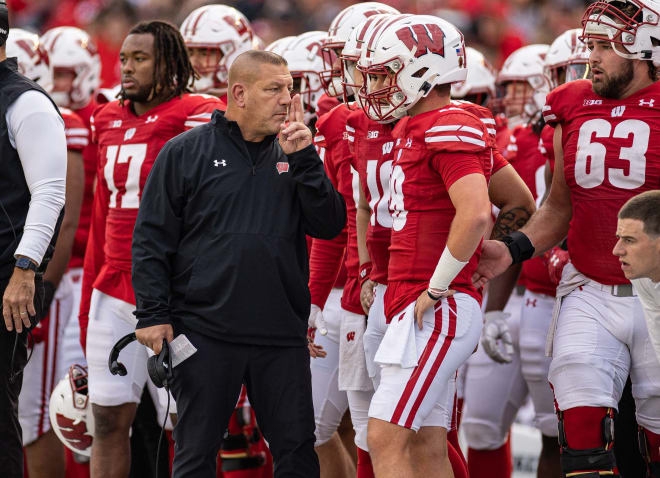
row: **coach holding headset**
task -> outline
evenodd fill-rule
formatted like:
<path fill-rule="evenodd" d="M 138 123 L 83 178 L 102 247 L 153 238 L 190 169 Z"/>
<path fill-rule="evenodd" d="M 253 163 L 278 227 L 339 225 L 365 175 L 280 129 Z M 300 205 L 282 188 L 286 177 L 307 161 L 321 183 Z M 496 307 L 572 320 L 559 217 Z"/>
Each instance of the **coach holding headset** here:
<path fill-rule="evenodd" d="M 285 59 L 273 53 L 253 50 L 240 55 L 230 68 L 227 113 L 215 111 L 211 121 L 171 140 L 161 151 L 145 185 L 133 238 L 133 282 L 137 303 L 137 339 L 158 353 L 164 340 L 183 333 L 198 351 L 174 368 L 172 390 L 177 404 L 178 422 L 173 435 L 176 442 L 173 477 L 215 477 L 216 456 L 243 382 L 273 456 L 276 477 L 319 477 L 319 465 L 314 449 L 314 422 L 306 331 L 310 305 L 306 235 L 330 240 L 341 232 L 346 220 L 345 203 L 329 181 L 314 147 L 310 130 L 304 125 L 301 97 L 289 95 L 293 84 Z"/>
<path fill-rule="evenodd" d="M 40 277 L 45 259 L 55 242 L 55 231 L 65 199 L 65 185 L 67 154 L 63 121 L 56 107 L 41 88 L 17 72 L 16 58 L 6 58 L 5 43 L 9 32 L 8 12 L 5 2 L 0 0 L 0 289 L 3 296 L 3 308 L 4 327 L 0 327 L 0 435 L 2 439 L 0 450 L 0 475 L 7 478 L 23 477 L 22 433 L 18 418 L 18 399 L 22 383 L 22 371 L 27 361 L 27 329 L 35 325 L 43 296 L 43 287 Z"/>

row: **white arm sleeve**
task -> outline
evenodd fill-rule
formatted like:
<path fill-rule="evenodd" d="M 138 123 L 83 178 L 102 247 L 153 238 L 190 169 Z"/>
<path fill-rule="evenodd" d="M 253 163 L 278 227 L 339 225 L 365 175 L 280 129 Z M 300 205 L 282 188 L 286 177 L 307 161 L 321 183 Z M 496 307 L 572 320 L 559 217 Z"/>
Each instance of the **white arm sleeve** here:
<path fill-rule="evenodd" d="M 15 256 L 25 256 L 40 264 L 52 238 L 59 215 L 65 201 L 65 184 L 67 160 L 67 150 L 64 129 L 64 122 L 49 99 L 42 92 L 31 90 L 22 94 L 8 109 L 6 113 L 9 140 L 12 146 L 17 150 L 31 197 L 22 238 L 15 252 Z"/>

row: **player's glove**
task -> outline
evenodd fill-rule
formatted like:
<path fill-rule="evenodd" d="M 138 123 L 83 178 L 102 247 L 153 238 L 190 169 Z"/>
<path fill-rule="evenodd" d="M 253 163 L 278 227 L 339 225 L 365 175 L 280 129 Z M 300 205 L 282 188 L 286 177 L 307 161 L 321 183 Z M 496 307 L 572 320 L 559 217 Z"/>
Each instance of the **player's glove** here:
<path fill-rule="evenodd" d="M 310 313 L 308 321 L 308 327 L 311 329 L 317 329 L 320 334 L 325 336 L 328 332 L 327 328 L 321 309 L 316 305 L 312 304 L 310 309 Z"/>
<path fill-rule="evenodd" d="M 513 347 L 513 343 L 507 320 L 511 314 L 501 311 L 492 311 L 484 313 L 484 325 L 482 334 L 481 343 L 486 353 L 490 358 L 499 363 L 509 363 L 512 361 Z"/>
<path fill-rule="evenodd" d="M 547 262 L 547 267 L 551 282 L 556 286 L 561 280 L 563 269 L 568 262 L 570 262 L 570 257 L 568 251 L 564 250 L 559 247 L 555 247 L 544 254 L 544 258 Z"/>

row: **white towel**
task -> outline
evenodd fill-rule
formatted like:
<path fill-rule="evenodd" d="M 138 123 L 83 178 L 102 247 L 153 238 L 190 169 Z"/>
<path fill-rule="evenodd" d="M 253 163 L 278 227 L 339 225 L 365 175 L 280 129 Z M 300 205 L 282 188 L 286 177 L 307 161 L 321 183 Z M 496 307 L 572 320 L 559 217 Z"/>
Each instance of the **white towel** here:
<path fill-rule="evenodd" d="M 415 331 L 416 323 L 414 315 L 415 302 L 412 302 L 404 311 L 395 315 L 389 325 L 375 356 L 375 362 L 384 365 L 392 364 L 401 366 L 403 368 L 413 368 L 417 366 L 418 361 L 415 337 Z"/>
<path fill-rule="evenodd" d="M 348 312 L 344 312 L 341 322 L 340 329 L 339 360 L 338 383 L 338 387 L 340 391 L 373 391 L 373 383 L 368 374 L 366 364 L 363 339 L 366 328 L 366 316 Z"/>
<path fill-rule="evenodd" d="M 552 357 L 554 337 L 558 321 L 562 301 L 564 297 L 568 295 L 574 290 L 579 287 L 587 284 L 590 280 L 578 271 L 571 263 L 567 263 L 562 272 L 562 278 L 556 290 L 556 298 L 553 310 L 552 321 L 547 335 L 545 353 L 547 357 Z"/>

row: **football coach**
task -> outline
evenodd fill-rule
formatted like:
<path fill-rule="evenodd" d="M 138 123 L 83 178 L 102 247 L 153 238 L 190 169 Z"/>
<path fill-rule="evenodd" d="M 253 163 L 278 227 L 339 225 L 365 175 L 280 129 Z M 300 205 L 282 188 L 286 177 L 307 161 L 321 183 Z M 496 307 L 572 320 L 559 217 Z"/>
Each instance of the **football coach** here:
<path fill-rule="evenodd" d="M 346 209 L 342 198 L 326 177 L 321 159 L 312 144 L 312 133 L 303 123 L 303 110 L 299 95 L 291 97 L 292 79 L 285 60 L 274 53 L 254 50 L 241 54 L 230 68 L 227 112 L 215 111 L 210 122 L 172 139 L 161 151 L 145 185 L 133 238 L 133 284 L 136 296 L 137 340 L 159 353 L 162 342 L 184 333 L 197 352 L 175 367 L 171 390 L 177 403 L 178 421 L 174 432 L 175 450 L 173 477 L 216 477 L 216 456 L 243 383 L 274 458 L 276 477 L 318 478 L 319 463 L 314 450 L 314 422 L 306 331 L 310 305 L 306 235 L 329 240 L 339 234 L 346 222 Z"/>

